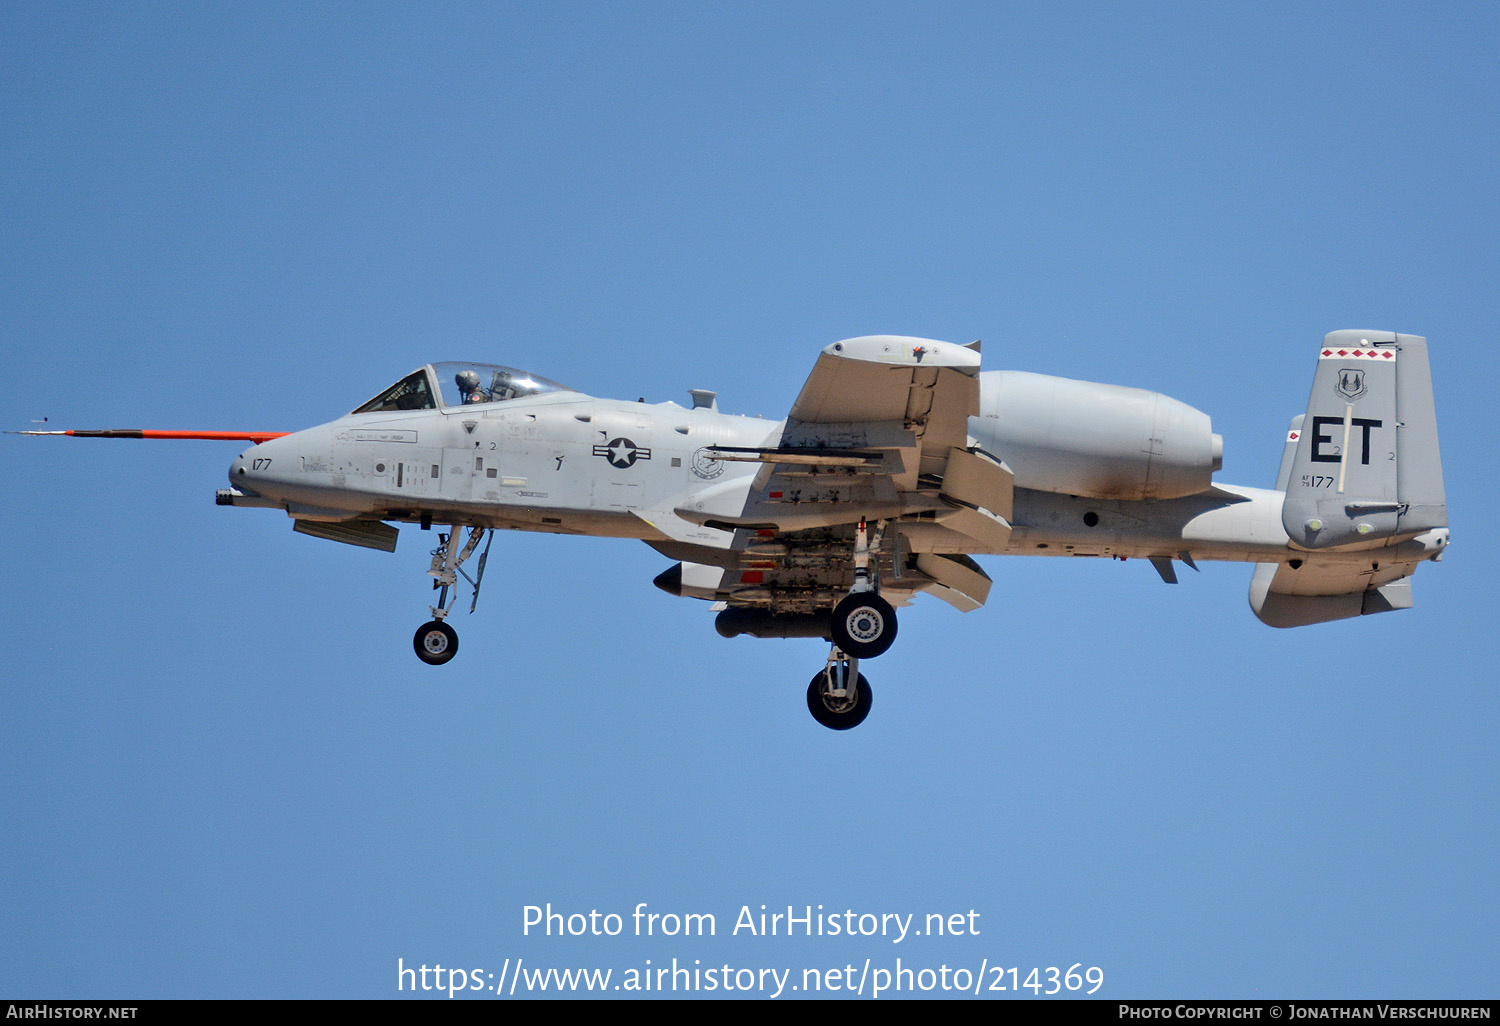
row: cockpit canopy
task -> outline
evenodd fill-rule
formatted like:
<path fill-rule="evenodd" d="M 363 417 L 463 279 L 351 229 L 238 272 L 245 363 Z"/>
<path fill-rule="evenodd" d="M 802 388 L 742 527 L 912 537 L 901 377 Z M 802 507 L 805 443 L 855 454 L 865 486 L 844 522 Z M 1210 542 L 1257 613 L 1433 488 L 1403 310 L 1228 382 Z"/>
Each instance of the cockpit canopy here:
<path fill-rule="evenodd" d="M 576 391 L 556 382 L 510 367 L 479 363 L 443 362 L 427 366 L 407 376 L 352 412 L 363 413 L 437 409 L 499 402 L 531 395 Z"/>

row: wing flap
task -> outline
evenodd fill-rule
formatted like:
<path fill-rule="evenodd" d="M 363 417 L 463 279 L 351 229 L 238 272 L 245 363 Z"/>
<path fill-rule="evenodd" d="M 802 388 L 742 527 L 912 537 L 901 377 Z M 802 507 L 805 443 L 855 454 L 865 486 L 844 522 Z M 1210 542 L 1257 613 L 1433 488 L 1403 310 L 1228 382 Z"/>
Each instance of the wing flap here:
<path fill-rule="evenodd" d="M 1013 518 L 1014 475 L 1004 463 L 983 450 L 954 447 L 949 453 L 941 491 L 943 496 L 967 506 L 988 511 L 993 515 L 1008 521 Z"/>
<path fill-rule="evenodd" d="M 1012 531 L 1011 523 L 987 510 L 961 506 L 941 516 L 939 522 L 942 527 L 960 534 L 974 542 L 971 551 L 988 552 L 1004 552 Z"/>
<path fill-rule="evenodd" d="M 986 601 L 993 582 L 972 559 L 966 556 L 949 556 L 932 553 L 922 553 L 916 557 L 916 570 L 934 581 L 927 591 L 963 612 L 968 612 L 980 608 Z"/>

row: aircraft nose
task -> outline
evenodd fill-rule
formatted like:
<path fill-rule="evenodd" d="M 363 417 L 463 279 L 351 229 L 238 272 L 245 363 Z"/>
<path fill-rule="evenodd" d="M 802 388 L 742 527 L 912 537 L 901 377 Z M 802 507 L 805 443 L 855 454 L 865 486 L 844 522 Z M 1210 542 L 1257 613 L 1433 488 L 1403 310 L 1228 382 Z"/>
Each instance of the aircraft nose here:
<path fill-rule="evenodd" d="M 229 481 L 233 488 L 250 495 L 266 495 L 268 487 L 274 490 L 275 480 L 272 469 L 273 462 L 282 462 L 271 458 L 283 455 L 279 449 L 272 449 L 276 440 L 271 440 L 244 450 L 231 464 L 229 470 Z"/>
<path fill-rule="evenodd" d="M 276 476 L 280 468 L 272 469 L 273 464 L 285 463 L 283 450 L 274 445 L 280 439 L 271 439 L 244 450 L 228 467 L 229 488 L 219 491 L 217 500 L 220 505 L 253 506 L 279 506 L 284 498 L 285 482 L 283 478 Z"/>
<path fill-rule="evenodd" d="M 228 477 L 231 487 L 219 490 L 216 494 L 217 505 L 246 506 L 257 506 L 273 504 L 263 497 L 258 489 L 254 467 L 253 458 L 246 455 L 252 450 L 248 450 L 233 461 L 228 470 Z"/>
<path fill-rule="evenodd" d="M 256 460 L 252 454 L 259 446 L 241 453 L 232 463 L 229 469 L 229 481 L 234 488 L 249 494 L 257 494 L 258 478 L 264 476 L 258 473 L 261 461 Z"/>

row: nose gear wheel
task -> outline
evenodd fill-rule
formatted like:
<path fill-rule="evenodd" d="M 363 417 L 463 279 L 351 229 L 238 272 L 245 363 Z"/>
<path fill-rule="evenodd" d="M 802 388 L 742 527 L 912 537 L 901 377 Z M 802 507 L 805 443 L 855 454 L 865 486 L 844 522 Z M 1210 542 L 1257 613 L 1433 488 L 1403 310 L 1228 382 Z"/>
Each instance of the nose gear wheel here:
<path fill-rule="evenodd" d="M 814 676 L 808 687 L 807 700 L 809 711 L 818 723 L 833 730 L 847 730 L 859 725 L 868 716 L 872 703 L 872 693 L 867 680 L 849 660 L 831 661 L 828 667 Z"/>
<path fill-rule="evenodd" d="M 458 648 L 458 639 L 456 631 L 441 620 L 433 620 L 419 628 L 414 637 L 414 648 L 418 657 L 423 661 L 432 665 L 440 665 L 452 659 Z"/>

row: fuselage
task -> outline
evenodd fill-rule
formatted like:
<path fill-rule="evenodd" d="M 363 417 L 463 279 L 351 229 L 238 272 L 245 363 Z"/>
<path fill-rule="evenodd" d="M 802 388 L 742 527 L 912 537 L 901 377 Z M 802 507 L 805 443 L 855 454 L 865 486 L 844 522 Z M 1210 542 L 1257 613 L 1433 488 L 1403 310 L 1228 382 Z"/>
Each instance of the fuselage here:
<path fill-rule="evenodd" d="M 505 529 L 640 538 L 660 537 L 660 521 L 698 491 L 755 475 L 760 465 L 714 459 L 709 447 L 775 447 L 784 422 L 719 413 L 712 408 L 601 399 L 562 390 L 478 405 L 359 413 L 260 444 L 242 454 L 230 468 L 231 483 L 258 505 L 279 505 L 301 520 L 338 520 L 361 517 L 398 521 L 436 520 Z M 1291 558 L 1280 516 L 1283 493 L 1269 489 L 1218 484 L 1200 493 L 1164 499 L 1099 498 L 1026 487 L 1031 481 L 1025 466 L 1017 468 L 1013 528 L 1005 554 L 1138 558 L 1190 556 L 1196 559 L 1272 562 Z M 973 541 L 944 532 L 939 523 L 915 522 L 901 526 L 913 551 L 974 551 Z M 969 431 L 979 446 L 1006 458 L 1006 448 L 992 417 L 971 417 Z M 984 386 L 1001 383 L 997 373 L 980 375 Z"/>

